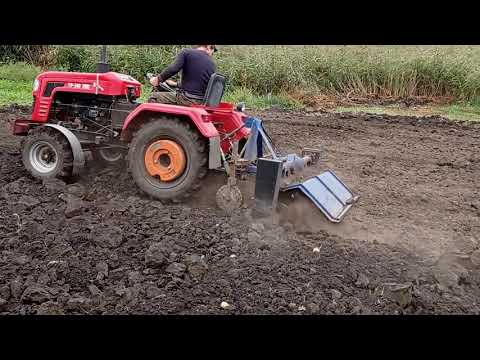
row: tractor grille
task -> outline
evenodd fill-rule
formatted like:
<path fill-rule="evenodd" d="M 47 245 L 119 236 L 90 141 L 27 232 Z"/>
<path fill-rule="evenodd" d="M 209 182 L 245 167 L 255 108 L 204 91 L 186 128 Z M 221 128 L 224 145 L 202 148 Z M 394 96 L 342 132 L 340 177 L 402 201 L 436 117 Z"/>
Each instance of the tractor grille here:
<path fill-rule="evenodd" d="M 45 100 L 40 99 L 39 104 L 38 111 L 38 115 L 42 117 L 46 117 L 48 116 L 49 108 L 49 99 L 45 99 Z"/>

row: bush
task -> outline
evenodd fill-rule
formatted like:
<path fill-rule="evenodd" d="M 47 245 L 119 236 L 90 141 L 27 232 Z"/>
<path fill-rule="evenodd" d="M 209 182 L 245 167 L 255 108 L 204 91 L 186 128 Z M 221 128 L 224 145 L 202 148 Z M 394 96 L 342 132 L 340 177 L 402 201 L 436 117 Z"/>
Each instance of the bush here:
<path fill-rule="evenodd" d="M 55 56 L 52 46 L 48 45 L 0 45 L 0 63 L 22 62 L 26 62 L 33 65 L 45 67 L 51 65 L 54 60 Z"/>
<path fill-rule="evenodd" d="M 59 70 L 66 71 L 76 71 L 80 72 L 88 69 L 88 53 L 87 48 L 78 46 L 62 46 L 57 49 L 57 55 L 55 67 Z"/>
<path fill-rule="evenodd" d="M 128 74 L 143 82 L 146 72 L 159 72 L 172 62 L 181 47 L 173 45 L 171 46 L 108 46 L 108 61 L 112 70 L 122 73 Z M 57 49 L 57 61 L 54 68 L 58 70 L 88 72 L 95 72 L 100 56 L 100 46 L 59 46 Z"/>

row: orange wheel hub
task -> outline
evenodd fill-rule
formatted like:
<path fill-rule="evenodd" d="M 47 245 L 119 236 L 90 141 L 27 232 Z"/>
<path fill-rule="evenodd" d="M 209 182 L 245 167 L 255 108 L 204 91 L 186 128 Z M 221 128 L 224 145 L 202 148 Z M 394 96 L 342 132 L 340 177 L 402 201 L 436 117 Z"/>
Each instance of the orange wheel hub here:
<path fill-rule="evenodd" d="M 172 181 L 178 178 L 183 172 L 186 166 L 186 157 L 184 151 L 180 145 L 173 141 L 169 140 L 158 140 L 150 145 L 147 149 L 145 155 L 145 164 L 147 172 L 152 176 L 158 176 L 161 181 Z"/>

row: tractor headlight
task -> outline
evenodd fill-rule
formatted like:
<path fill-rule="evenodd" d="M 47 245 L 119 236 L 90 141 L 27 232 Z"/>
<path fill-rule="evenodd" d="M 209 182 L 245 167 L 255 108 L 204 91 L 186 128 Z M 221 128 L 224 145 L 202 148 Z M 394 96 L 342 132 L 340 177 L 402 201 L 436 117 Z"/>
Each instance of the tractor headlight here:
<path fill-rule="evenodd" d="M 240 112 L 244 112 L 246 107 L 244 102 L 242 102 L 238 104 L 237 103 L 236 110 Z"/>
<path fill-rule="evenodd" d="M 33 91 L 35 92 L 39 89 L 40 85 L 40 81 L 37 79 L 35 79 L 33 87 Z"/>

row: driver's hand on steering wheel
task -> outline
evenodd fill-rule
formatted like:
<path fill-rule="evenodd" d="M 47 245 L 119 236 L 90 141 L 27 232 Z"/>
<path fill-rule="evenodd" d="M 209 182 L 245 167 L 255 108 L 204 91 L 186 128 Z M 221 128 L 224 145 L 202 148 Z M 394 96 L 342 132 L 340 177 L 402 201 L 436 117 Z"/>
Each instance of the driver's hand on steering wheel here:
<path fill-rule="evenodd" d="M 153 87 L 157 87 L 159 84 L 159 80 L 157 76 L 152 77 L 150 78 L 150 82 Z"/>

